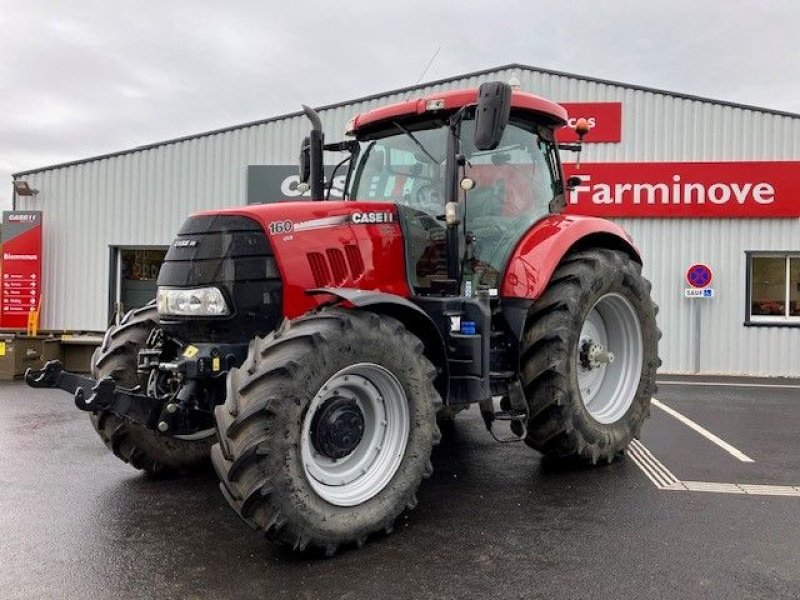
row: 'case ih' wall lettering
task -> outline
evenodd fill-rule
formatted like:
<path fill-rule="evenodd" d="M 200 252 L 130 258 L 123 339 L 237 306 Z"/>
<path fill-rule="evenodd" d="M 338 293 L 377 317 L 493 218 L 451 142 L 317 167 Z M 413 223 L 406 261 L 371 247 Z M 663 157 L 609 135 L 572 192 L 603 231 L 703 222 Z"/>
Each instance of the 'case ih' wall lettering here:
<path fill-rule="evenodd" d="M 42 211 L 4 211 L 2 223 L 2 312 L 0 316 L 0 325 L 4 328 L 23 329 L 27 327 L 29 313 L 39 307 L 41 293 Z"/>

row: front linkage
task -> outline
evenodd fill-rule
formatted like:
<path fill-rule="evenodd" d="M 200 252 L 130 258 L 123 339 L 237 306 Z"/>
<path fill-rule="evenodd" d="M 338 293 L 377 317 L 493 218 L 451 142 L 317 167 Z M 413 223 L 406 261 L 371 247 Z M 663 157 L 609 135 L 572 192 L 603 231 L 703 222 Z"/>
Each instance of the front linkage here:
<path fill-rule="evenodd" d="M 78 409 L 96 414 L 107 412 L 151 430 L 170 435 L 187 435 L 213 427 L 213 406 L 223 399 L 211 398 L 210 388 L 220 388 L 218 383 L 232 366 L 238 365 L 247 346 L 227 344 L 218 345 L 199 344 L 186 346 L 182 357 L 170 362 L 160 362 L 158 348 L 140 350 L 138 370 L 146 376 L 155 371 L 157 376 L 165 376 L 182 383 L 171 392 L 155 393 L 151 386 L 144 390 L 141 385 L 131 388 L 119 386 L 110 376 L 98 379 L 65 371 L 60 361 L 50 361 L 40 370 L 28 369 L 25 374 L 25 382 L 33 388 L 58 388 L 72 394 Z M 198 398 L 204 398 L 207 402 L 197 403 Z"/>
<path fill-rule="evenodd" d="M 64 371 L 62 363 L 57 360 L 47 362 L 40 370 L 27 369 L 24 377 L 27 384 L 35 388 L 58 388 L 74 395 L 75 405 L 81 410 L 94 413 L 109 412 L 137 423 L 151 429 L 168 430 L 178 407 L 174 403 L 166 404 L 164 400 L 139 393 L 140 388 L 129 389 L 118 387 L 109 376 L 98 381 L 89 377 Z M 176 429 L 179 423 L 174 423 Z"/>

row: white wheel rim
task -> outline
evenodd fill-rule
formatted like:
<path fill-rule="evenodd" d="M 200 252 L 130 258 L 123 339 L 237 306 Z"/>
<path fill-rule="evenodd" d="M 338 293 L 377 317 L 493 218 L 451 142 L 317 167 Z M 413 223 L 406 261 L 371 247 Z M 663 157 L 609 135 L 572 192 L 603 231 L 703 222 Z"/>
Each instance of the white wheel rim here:
<path fill-rule="evenodd" d="M 402 385 L 390 371 L 374 363 L 359 363 L 340 370 L 327 381 L 312 400 L 304 417 L 301 435 L 301 456 L 306 477 L 313 490 L 324 500 L 338 506 L 354 506 L 365 502 L 383 490 L 394 476 L 404 456 L 410 429 L 410 416 L 407 398 Z M 363 416 L 363 435 L 355 448 L 344 457 L 333 459 L 319 452 L 312 441 L 312 424 L 315 415 L 328 400 L 342 398 L 355 402 Z"/>
<path fill-rule="evenodd" d="M 633 402 L 638 388 L 642 372 L 644 349 L 641 324 L 637 312 L 629 300 L 615 292 L 602 296 L 592 307 L 583 325 L 576 351 L 577 356 L 578 382 L 582 400 L 590 415 L 597 421 L 604 424 L 614 424 L 626 414 Z"/>

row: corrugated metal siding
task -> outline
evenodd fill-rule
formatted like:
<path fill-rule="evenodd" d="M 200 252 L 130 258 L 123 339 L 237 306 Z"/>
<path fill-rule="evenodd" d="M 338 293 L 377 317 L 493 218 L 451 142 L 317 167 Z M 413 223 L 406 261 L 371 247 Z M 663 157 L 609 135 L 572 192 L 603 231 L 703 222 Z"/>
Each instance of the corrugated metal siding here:
<path fill-rule="evenodd" d="M 33 199 L 18 198 L 18 208 L 45 210 L 44 328 L 101 330 L 106 326 L 110 245 L 168 245 L 187 213 L 244 203 L 244 171 L 247 164 L 292 164 L 309 125 L 303 117 L 292 117 L 73 166 L 34 173 L 25 177 L 41 193 Z M 716 268 L 718 297 L 703 306 L 700 369 L 705 372 L 730 372 L 777 375 L 800 375 L 800 329 L 744 328 L 744 249 L 800 249 L 798 220 L 621 220 L 642 248 L 648 274 L 661 307 L 662 349 L 665 371 L 689 372 L 694 366 L 690 348 L 693 328 L 688 301 L 681 298 L 683 271 L 693 260 L 705 260 Z M 508 69 L 419 89 L 419 95 L 439 90 L 475 86 L 486 80 L 520 78 L 523 89 L 560 101 L 619 101 L 623 103 L 623 141 L 619 144 L 590 144 L 582 155 L 585 162 L 662 161 L 800 160 L 800 119 L 567 76 L 522 69 Z M 347 122 L 354 114 L 407 97 L 405 92 L 325 110 L 320 114 L 329 140 L 339 139 Z"/>
<path fill-rule="evenodd" d="M 660 309 L 658 320 L 663 333 L 660 348 L 663 365 L 662 371 L 685 373 L 691 372 L 791 376 L 800 375 L 800 329 L 777 327 L 745 327 L 746 291 L 746 250 L 763 251 L 800 250 L 800 219 L 617 219 L 619 223 L 633 236 L 644 258 L 644 274 L 653 284 L 653 296 Z M 713 287 L 716 297 L 712 299 L 692 300 L 684 298 L 686 268 L 697 261 L 708 264 L 714 271 Z M 699 348 L 695 347 L 696 321 L 694 310 L 700 311 Z"/>

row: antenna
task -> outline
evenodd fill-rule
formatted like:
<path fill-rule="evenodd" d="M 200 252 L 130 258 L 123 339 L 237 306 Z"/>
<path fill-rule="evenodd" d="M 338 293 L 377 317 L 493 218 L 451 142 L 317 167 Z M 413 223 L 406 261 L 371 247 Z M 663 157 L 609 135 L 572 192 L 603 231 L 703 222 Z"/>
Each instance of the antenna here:
<path fill-rule="evenodd" d="M 438 46 L 417 80 L 413 86 L 405 100 L 408 101 L 414 93 L 415 89 L 419 84 L 438 55 L 441 49 L 441 46 Z"/>

